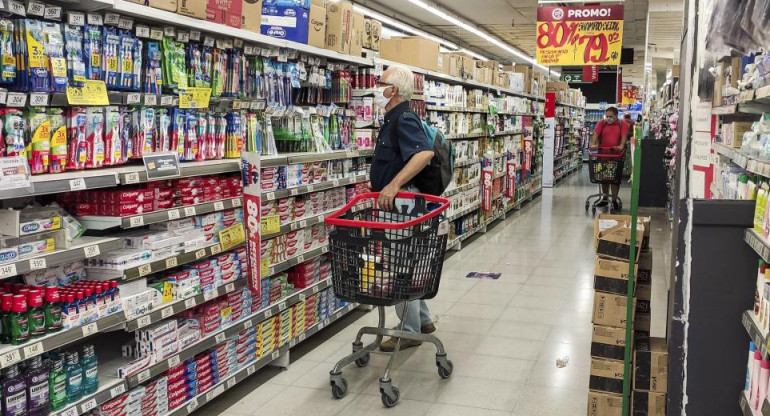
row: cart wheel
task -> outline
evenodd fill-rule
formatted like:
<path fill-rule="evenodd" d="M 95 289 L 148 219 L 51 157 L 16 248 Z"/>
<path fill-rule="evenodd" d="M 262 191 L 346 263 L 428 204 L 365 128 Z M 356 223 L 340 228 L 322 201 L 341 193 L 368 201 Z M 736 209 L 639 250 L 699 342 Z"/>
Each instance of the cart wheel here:
<path fill-rule="evenodd" d="M 347 380 L 344 378 L 340 378 L 336 381 L 330 381 L 332 388 L 332 394 L 335 399 L 340 399 L 345 396 L 347 392 L 348 386 Z"/>
<path fill-rule="evenodd" d="M 385 407 L 391 408 L 397 405 L 400 397 L 400 393 L 397 387 L 392 387 L 393 398 L 384 392 L 382 392 L 382 402 Z"/>
<path fill-rule="evenodd" d="M 595 218 L 596 214 L 596 207 L 593 207 L 591 211 L 592 212 L 592 216 L 594 216 Z"/>
<path fill-rule="evenodd" d="M 585 205 L 585 209 L 586 213 L 588 212 L 590 205 L 588 201 L 587 201 Z"/>
<path fill-rule="evenodd" d="M 371 358 L 370 353 L 366 353 L 365 355 L 355 361 L 356 365 L 361 368 L 366 367 L 368 364 Z"/>
<path fill-rule="evenodd" d="M 450 377 L 453 372 L 453 364 L 451 360 L 446 360 L 442 362 L 437 362 L 439 376 L 443 379 L 446 379 Z"/>

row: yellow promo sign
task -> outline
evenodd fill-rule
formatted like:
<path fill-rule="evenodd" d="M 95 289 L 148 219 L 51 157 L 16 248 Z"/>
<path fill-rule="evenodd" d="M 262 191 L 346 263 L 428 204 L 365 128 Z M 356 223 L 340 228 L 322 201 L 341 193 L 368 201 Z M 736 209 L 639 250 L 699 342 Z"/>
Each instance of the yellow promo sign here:
<path fill-rule="evenodd" d="M 261 218 L 261 232 L 263 235 L 268 234 L 274 234 L 280 232 L 280 217 L 277 215 L 273 215 L 269 216 L 265 216 Z"/>
<path fill-rule="evenodd" d="M 68 103 L 71 105 L 109 105 L 109 100 L 106 87 L 105 82 L 100 80 L 85 80 L 82 87 L 67 86 L 66 94 Z"/>
<path fill-rule="evenodd" d="M 245 242 L 245 230 L 243 224 L 239 223 L 234 225 L 219 232 L 220 241 L 221 249 L 225 251 L 229 250 L 238 245 Z"/>
<path fill-rule="evenodd" d="M 212 89 L 208 88 L 197 87 L 195 88 L 189 88 L 179 93 L 179 108 L 184 109 L 208 108 L 210 100 Z"/>
<path fill-rule="evenodd" d="M 537 11 L 536 41 L 537 45 L 537 64 L 548 66 L 620 65 L 623 28 L 623 5 L 596 5 L 594 6 L 566 7 L 539 7 Z"/>

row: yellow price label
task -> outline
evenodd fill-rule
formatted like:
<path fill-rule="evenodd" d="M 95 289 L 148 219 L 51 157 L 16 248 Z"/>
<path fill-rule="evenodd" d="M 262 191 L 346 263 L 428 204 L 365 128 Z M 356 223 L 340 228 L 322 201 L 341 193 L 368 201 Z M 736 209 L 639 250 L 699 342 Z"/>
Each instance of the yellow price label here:
<path fill-rule="evenodd" d="M 82 87 L 67 86 L 67 100 L 70 105 L 109 105 L 109 101 L 105 82 L 100 80 L 85 80 Z"/>
<path fill-rule="evenodd" d="M 179 96 L 179 108 L 185 109 L 204 108 L 208 108 L 210 100 L 212 89 L 208 88 L 197 87 L 195 88 L 188 88 L 184 91 L 180 91 Z"/>
<path fill-rule="evenodd" d="M 269 234 L 274 234 L 280 232 L 280 217 L 277 215 L 273 215 L 269 216 L 265 216 L 261 218 L 261 231 L 262 235 Z"/>
<path fill-rule="evenodd" d="M 269 276 L 270 262 L 270 258 L 265 258 L 267 259 L 262 259 L 260 263 L 260 268 L 261 272 L 260 273 L 262 278 Z"/>
<path fill-rule="evenodd" d="M 245 241 L 245 232 L 243 224 L 239 223 L 232 226 L 219 232 L 220 243 L 222 250 L 229 250 Z"/>

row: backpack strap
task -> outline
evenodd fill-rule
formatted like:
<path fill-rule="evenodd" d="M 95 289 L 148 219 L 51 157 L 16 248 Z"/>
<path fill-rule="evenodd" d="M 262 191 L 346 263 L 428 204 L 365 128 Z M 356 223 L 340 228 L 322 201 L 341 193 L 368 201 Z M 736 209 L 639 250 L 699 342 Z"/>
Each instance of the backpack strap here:
<path fill-rule="evenodd" d="M 399 142 L 397 135 L 397 127 L 401 118 L 405 114 L 410 113 L 415 114 L 408 108 L 401 112 L 396 114 L 389 127 L 390 137 L 391 142 L 400 154 L 401 154 Z"/>

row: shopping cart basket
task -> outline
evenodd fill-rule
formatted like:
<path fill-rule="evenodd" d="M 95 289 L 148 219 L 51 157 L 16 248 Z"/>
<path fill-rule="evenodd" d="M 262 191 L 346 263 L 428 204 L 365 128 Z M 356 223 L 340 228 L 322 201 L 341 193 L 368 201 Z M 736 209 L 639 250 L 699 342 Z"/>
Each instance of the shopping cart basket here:
<path fill-rule="evenodd" d="M 344 207 L 326 219 L 326 224 L 333 226 L 329 236 L 333 289 L 336 296 L 350 302 L 378 306 L 379 320 L 377 327 L 365 327 L 360 329 L 353 344 L 353 353 L 339 361 L 330 373 L 330 382 L 333 396 L 338 399 L 346 396 L 348 384 L 342 376 L 342 368 L 354 362 L 360 367 L 365 367 L 370 359 L 370 353 L 377 349 L 384 336 L 396 337 L 398 341 L 379 384 L 383 404 L 387 407 L 394 407 L 399 401 L 399 390 L 391 384 L 390 371 L 403 339 L 429 342 L 437 346 L 436 361 L 440 378 L 448 378 L 454 369 L 440 340 L 432 335 L 403 331 L 409 308 L 404 308 L 403 318 L 398 329 L 385 328 L 385 307 L 417 299 L 428 299 L 434 297 L 438 291 L 448 234 L 448 223 L 442 214 L 449 206 L 449 199 L 434 196 L 402 192 L 396 196 L 396 205 L 401 207 L 401 212 L 380 210 L 375 206 L 379 193 L 368 193 L 357 196 Z M 375 341 L 365 346 L 362 341 L 363 335 L 375 335 Z M 370 203 L 372 207 L 354 213 L 353 208 L 363 203 Z M 430 211 L 428 203 L 439 206 Z"/>
<path fill-rule="evenodd" d="M 607 147 L 601 147 L 594 150 L 589 150 L 589 175 L 591 183 L 598 184 L 620 184 L 622 179 L 624 162 L 625 151 L 617 152 L 613 153 L 613 148 Z M 595 215 L 599 203 L 603 200 L 609 200 L 616 212 L 622 210 L 622 202 L 619 198 L 615 198 L 610 194 L 603 192 L 600 186 L 600 193 L 589 196 L 586 200 L 585 207 L 587 213 L 590 207 L 592 214 Z"/>

